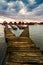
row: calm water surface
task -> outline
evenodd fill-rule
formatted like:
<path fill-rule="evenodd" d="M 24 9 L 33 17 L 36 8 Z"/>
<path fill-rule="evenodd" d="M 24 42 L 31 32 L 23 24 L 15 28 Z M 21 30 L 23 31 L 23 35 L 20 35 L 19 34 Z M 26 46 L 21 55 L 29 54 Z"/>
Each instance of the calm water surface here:
<path fill-rule="evenodd" d="M 4 30 L 4 26 L 0 25 L 0 65 L 2 64 L 3 60 L 5 57 L 6 50 L 7 46 L 5 42 Z"/>
<path fill-rule="evenodd" d="M 35 42 L 37 47 L 40 47 L 41 50 L 43 50 L 43 25 L 31 25 L 33 26 L 29 26 L 29 30 L 31 39 Z"/>

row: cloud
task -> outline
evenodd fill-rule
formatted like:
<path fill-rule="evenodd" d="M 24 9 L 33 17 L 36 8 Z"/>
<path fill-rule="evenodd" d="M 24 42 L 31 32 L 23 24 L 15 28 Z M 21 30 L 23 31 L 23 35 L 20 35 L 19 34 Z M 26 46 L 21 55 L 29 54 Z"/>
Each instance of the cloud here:
<path fill-rule="evenodd" d="M 29 4 L 29 1 L 27 0 L 21 0 L 25 5 Z"/>
<path fill-rule="evenodd" d="M 9 11 L 14 14 L 14 13 L 18 13 L 24 6 L 24 3 L 21 1 L 16 1 L 14 2 L 8 2 L 8 7 L 7 11 Z"/>
<path fill-rule="evenodd" d="M 29 8 L 28 11 L 32 11 L 33 9 L 37 7 L 41 4 L 43 3 L 43 0 L 29 0 L 30 4 L 31 5 L 27 5 L 27 8 Z"/>
<path fill-rule="evenodd" d="M 43 19 L 43 0 L 0 0 L 0 15 L 1 15 L 13 18 L 18 19 L 25 19 L 36 20 L 40 21 L 38 20 L 42 21 Z"/>
<path fill-rule="evenodd" d="M 35 8 L 34 11 L 36 12 L 35 15 L 39 16 L 43 15 L 43 4 L 39 5 L 39 7 Z"/>
<path fill-rule="evenodd" d="M 27 19 L 31 20 L 38 21 L 38 22 L 43 21 L 43 4 L 41 4 L 36 8 L 35 8 L 31 11 L 27 11 L 27 9 L 25 7 L 18 12 L 21 13 L 21 14 L 16 17 L 19 19 Z"/>
<path fill-rule="evenodd" d="M 26 14 L 26 8 L 25 10 L 24 8 L 20 10 L 19 13 L 22 14 Z"/>
<path fill-rule="evenodd" d="M 14 10 L 15 8 L 17 12 L 21 9 L 22 6 L 23 8 L 22 3 L 24 3 L 27 8 L 28 11 L 32 11 L 33 9 L 37 7 L 42 3 L 43 3 L 43 0 L 0 0 L 0 11 L 1 9 L 6 10 L 4 9 L 8 10 L 6 9 L 12 6 L 13 6 Z M 13 3 L 14 3 L 14 4 L 13 5 Z"/>
<path fill-rule="evenodd" d="M 34 20 L 43 21 L 43 4 L 40 4 L 39 6 L 33 9 L 30 13 L 30 15 L 28 11 L 28 13 L 29 15 L 27 16 L 31 16 L 29 18 Z"/>
<path fill-rule="evenodd" d="M 29 1 L 31 5 L 36 3 L 36 1 L 34 0 L 29 0 Z"/>
<path fill-rule="evenodd" d="M 0 10 L 5 10 L 9 7 L 8 6 L 6 2 L 7 1 L 1 0 L 0 0 Z"/>

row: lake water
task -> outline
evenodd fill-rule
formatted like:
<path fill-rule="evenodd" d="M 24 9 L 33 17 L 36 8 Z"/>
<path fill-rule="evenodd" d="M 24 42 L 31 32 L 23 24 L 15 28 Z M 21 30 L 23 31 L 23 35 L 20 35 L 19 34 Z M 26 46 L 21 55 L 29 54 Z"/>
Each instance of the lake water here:
<path fill-rule="evenodd" d="M 38 48 L 39 46 L 42 51 L 43 49 L 43 25 L 30 25 L 29 28 L 29 34 L 31 38 L 35 43 Z M 4 26 L 0 25 L 0 65 L 2 64 L 3 59 L 4 59 L 7 47 L 7 44 L 5 42 L 4 30 Z M 12 32 L 14 33 L 15 31 L 15 35 L 16 34 L 19 35 L 22 34 L 20 33 L 24 31 L 22 30 L 20 30 L 18 29 L 18 34 L 17 33 L 17 31 L 12 30 L 11 28 Z"/>
<path fill-rule="evenodd" d="M 5 42 L 4 30 L 4 26 L 0 25 L 0 65 L 2 64 L 3 60 L 5 57 L 6 50 L 7 46 Z"/>
<path fill-rule="evenodd" d="M 43 50 L 43 25 L 31 25 L 33 26 L 29 26 L 29 30 L 31 39 L 35 42 L 37 47 L 40 47 L 40 50 Z"/>

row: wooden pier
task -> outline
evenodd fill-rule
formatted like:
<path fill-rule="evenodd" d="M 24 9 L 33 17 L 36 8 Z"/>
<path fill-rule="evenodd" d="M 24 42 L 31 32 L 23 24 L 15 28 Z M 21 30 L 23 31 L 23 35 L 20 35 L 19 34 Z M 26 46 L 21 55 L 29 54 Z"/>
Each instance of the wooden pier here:
<path fill-rule="evenodd" d="M 40 49 L 36 47 L 35 43 L 33 42 L 29 36 L 29 31 L 28 26 L 27 26 L 19 37 L 15 37 L 17 36 L 13 34 L 8 27 L 7 25 L 5 28 L 5 37 L 8 48 L 7 46 L 7 55 L 5 65 L 34 65 L 32 64 L 37 65 L 35 64 L 41 65 L 39 64 L 43 65 L 43 56 L 40 51 Z"/>

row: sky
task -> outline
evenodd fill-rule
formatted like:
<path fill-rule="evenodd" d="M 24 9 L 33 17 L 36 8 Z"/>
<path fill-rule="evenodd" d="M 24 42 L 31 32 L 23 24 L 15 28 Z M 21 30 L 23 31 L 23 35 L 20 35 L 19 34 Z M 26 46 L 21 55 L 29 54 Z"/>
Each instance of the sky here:
<path fill-rule="evenodd" d="M 18 19 L 23 20 L 25 20 L 23 19 L 31 21 L 35 21 L 40 22 L 38 21 L 42 22 L 43 20 L 43 0 L 0 0 L 0 20 L 3 19 L 5 20 L 10 19 L 8 18 L 15 20 L 13 19 L 20 20 Z M 6 17 L 7 17 L 7 18 L 6 19 Z"/>

